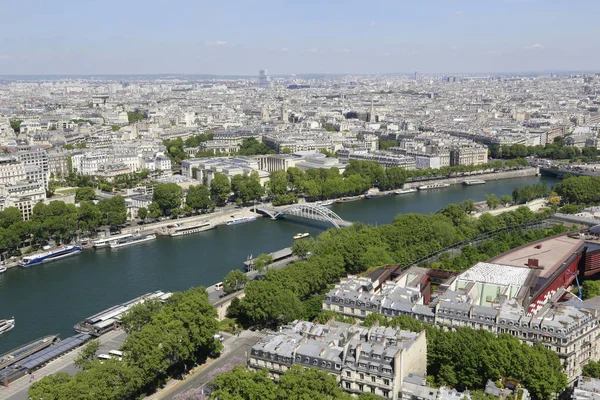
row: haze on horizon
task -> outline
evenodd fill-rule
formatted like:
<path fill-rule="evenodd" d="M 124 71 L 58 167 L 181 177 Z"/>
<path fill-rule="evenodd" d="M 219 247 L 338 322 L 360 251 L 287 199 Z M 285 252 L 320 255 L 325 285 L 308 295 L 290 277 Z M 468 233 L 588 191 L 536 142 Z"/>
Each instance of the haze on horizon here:
<path fill-rule="evenodd" d="M 311 73 L 368 74 L 418 71 L 423 72 L 503 72 L 575 70 L 592 71 L 600 69 L 600 2 L 591 0 L 568 2 L 557 0 L 500 0 L 495 2 L 478 0 L 443 1 L 439 0 L 373 0 L 369 2 L 350 0 L 257 1 L 253 0 L 207 1 L 177 0 L 128 1 L 100 0 L 64 0 L 57 2 L 34 0 L 11 1 L 0 0 L 3 17 L 0 27 L 0 75 L 25 75 L 146 74 L 169 73 L 230 75 L 255 75 L 260 68 L 268 68 L 271 74 Z"/>

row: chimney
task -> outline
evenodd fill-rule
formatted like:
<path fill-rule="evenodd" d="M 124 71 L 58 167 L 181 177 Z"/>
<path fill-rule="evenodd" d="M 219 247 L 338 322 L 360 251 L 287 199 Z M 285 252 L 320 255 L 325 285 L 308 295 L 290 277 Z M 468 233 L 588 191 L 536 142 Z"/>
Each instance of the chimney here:
<path fill-rule="evenodd" d="M 528 261 L 527 265 L 530 267 L 535 267 L 535 268 L 539 267 L 539 260 L 535 258 L 529 258 Z"/>

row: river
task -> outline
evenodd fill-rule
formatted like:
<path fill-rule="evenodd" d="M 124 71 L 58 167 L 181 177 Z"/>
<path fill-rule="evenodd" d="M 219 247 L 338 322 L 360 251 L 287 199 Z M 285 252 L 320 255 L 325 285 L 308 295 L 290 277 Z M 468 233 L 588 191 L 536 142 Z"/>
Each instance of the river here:
<path fill-rule="evenodd" d="M 230 270 L 240 268 L 248 255 L 274 251 L 291 245 L 293 235 L 299 232 L 308 232 L 313 236 L 330 227 L 313 221 L 291 220 L 272 221 L 266 218 L 261 218 L 254 222 L 233 226 L 221 226 L 216 229 L 193 235 L 173 238 L 161 237 L 154 241 L 115 250 L 107 249 L 86 251 L 81 255 L 26 269 L 13 268 L 0 276 L 0 318 L 16 317 L 16 325 L 13 330 L 0 336 L 0 354 L 27 342 L 48 334 L 60 334 L 63 339 L 74 334 L 73 325 L 87 317 L 111 306 L 155 290 L 172 291 L 184 290 L 193 286 L 210 285 L 220 281 Z M 389 223 L 399 213 L 434 213 L 446 205 L 468 199 L 483 200 L 486 194 L 494 193 L 498 196 L 511 193 L 515 187 L 542 181 L 552 185 L 558 181 L 547 177 L 527 177 L 488 182 L 484 185 L 464 187 L 459 184 L 448 188 L 333 205 L 331 209 L 345 220 L 377 224 Z"/>

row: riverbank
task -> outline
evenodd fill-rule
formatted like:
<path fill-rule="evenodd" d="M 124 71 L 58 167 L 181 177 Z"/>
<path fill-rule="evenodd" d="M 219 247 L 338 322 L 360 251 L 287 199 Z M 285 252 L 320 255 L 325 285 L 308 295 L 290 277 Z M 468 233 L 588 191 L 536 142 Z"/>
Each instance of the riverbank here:
<path fill-rule="evenodd" d="M 487 181 L 493 181 L 505 179 L 529 177 L 539 175 L 539 169 L 534 167 L 528 167 L 528 168 L 506 171 L 494 172 L 478 174 L 465 175 L 451 178 L 417 181 L 419 182 L 409 182 L 405 184 L 403 188 L 407 189 L 410 188 L 417 188 L 422 185 L 443 184 L 448 184 L 452 185 L 461 184 L 464 180 L 479 179 Z"/>

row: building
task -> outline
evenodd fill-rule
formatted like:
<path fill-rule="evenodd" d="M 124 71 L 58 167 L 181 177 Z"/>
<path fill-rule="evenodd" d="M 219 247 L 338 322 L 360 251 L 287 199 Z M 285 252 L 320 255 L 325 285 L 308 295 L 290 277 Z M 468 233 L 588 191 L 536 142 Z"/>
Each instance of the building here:
<path fill-rule="evenodd" d="M 333 320 L 324 325 L 301 321 L 295 321 L 289 325 L 281 328 L 279 332 L 265 337 L 252 347 L 248 359 L 248 367 L 255 369 L 267 368 L 272 378 L 276 380 L 294 364 L 325 371 L 336 377 L 342 389 L 353 394 L 370 393 L 389 399 L 398 399 L 406 376 L 410 374 L 425 375 L 427 347 L 425 332 L 416 333 L 381 327 L 376 324 L 370 328 L 337 322 Z"/>
<path fill-rule="evenodd" d="M 535 242 L 510 251 L 492 259 L 486 263 L 478 263 L 468 270 L 455 276 L 443 271 L 436 271 L 413 267 L 397 275 L 392 282 L 385 283 L 377 287 L 351 276 L 344 280 L 327 293 L 323 302 L 323 309 L 362 319 L 370 313 L 377 312 L 389 317 L 400 315 L 409 315 L 424 322 L 450 329 L 465 327 L 487 330 L 495 334 L 508 333 L 529 344 L 540 343 L 558 354 L 567 376 L 573 381 L 581 372 L 581 368 L 589 361 L 600 359 L 599 326 L 600 305 L 590 301 L 583 302 L 566 290 L 575 281 L 575 277 L 584 267 L 588 247 L 584 241 L 563 235 Z M 436 293 L 432 292 L 433 283 L 438 287 Z"/>
<path fill-rule="evenodd" d="M 46 190 L 42 181 L 32 182 L 23 181 L 12 184 L 0 184 L 0 211 L 1 211 L 9 207 L 15 207 L 20 210 L 23 220 L 28 220 L 31 218 L 33 208 L 37 203 L 46 199 Z"/>
<path fill-rule="evenodd" d="M 268 71 L 265 69 L 261 69 L 260 71 L 259 69 L 258 83 L 259 87 L 265 88 L 269 88 L 272 87 L 272 83 L 271 78 L 268 74 Z"/>
<path fill-rule="evenodd" d="M 16 154 L 17 159 L 25 166 L 26 179 L 30 181 L 42 181 L 45 188 L 48 188 L 49 178 L 50 175 L 49 170 L 49 160 L 48 153 L 42 149 L 36 150 L 19 151 Z"/>
<path fill-rule="evenodd" d="M 590 378 L 592 377 L 579 376 L 575 383 L 571 397 L 572 400 L 600 400 L 600 379 Z"/>
<path fill-rule="evenodd" d="M 416 163 L 415 158 L 411 157 L 394 154 L 389 152 L 377 151 L 369 151 L 365 149 L 354 149 L 351 148 L 347 149 L 343 149 L 338 151 L 337 155 L 342 163 L 348 163 L 353 160 L 370 161 L 376 162 L 384 168 L 397 167 L 401 167 L 408 170 L 412 170 L 416 169 Z"/>

